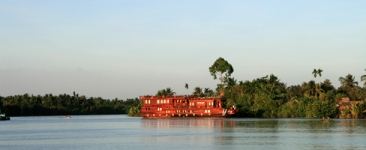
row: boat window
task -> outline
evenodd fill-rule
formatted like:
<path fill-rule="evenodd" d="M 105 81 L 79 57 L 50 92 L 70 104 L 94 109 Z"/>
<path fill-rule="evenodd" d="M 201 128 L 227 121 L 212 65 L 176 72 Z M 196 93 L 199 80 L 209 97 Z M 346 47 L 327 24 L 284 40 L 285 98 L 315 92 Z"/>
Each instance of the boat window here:
<path fill-rule="evenodd" d="M 160 100 L 157 100 L 157 104 L 161 103 L 160 102 Z"/>

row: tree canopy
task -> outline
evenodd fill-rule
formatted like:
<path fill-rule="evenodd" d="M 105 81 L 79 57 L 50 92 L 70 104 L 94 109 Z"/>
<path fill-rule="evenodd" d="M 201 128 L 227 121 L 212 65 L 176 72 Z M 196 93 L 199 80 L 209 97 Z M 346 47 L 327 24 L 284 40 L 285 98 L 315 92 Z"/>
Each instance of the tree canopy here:
<path fill-rule="evenodd" d="M 222 86 L 223 86 L 223 82 L 225 81 L 224 77 L 227 78 L 229 78 L 234 71 L 234 70 L 231 64 L 223 58 L 221 57 L 219 57 L 213 64 L 209 69 L 210 74 L 212 75 L 214 79 L 217 79 L 217 75 L 219 75 L 219 79 L 221 84 L 219 85 Z"/>

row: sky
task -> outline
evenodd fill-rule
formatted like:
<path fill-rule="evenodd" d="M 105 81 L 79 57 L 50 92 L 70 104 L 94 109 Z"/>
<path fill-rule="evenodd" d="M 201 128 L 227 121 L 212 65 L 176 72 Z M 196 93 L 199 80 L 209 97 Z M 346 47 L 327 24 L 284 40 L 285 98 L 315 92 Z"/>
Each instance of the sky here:
<path fill-rule="evenodd" d="M 209 88 L 215 89 L 219 81 L 213 79 L 208 69 L 219 56 L 228 61 L 235 68 L 232 76 L 238 81 L 250 80 L 273 74 L 288 86 L 301 84 L 313 80 L 318 82 L 329 79 L 336 88 L 340 86 L 339 78 L 352 74 L 361 87 L 360 76 L 366 74 L 366 1 L 360 0 L 346 1 L 342 0 L 254 1 L 179 0 L 175 1 L 167 0 L 152 1 L 148 0 L 66 0 L 60 1 L 38 0 L 1 0 L 0 5 L 0 96 L 21 95 L 26 93 L 36 95 L 54 94 L 71 94 L 75 92 L 88 97 L 100 97 L 108 99 L 119 99 L 136 98 L 142 95 L 154 95 L 159 90 L 169 87 L 178 94 L 192 93 L 194 87 Z M 322 76 L 315 79 L 311 72 L 320 67 L 323 71 Z M 184 87 L 186 83 L 190 86 L 188 90 Z"/>

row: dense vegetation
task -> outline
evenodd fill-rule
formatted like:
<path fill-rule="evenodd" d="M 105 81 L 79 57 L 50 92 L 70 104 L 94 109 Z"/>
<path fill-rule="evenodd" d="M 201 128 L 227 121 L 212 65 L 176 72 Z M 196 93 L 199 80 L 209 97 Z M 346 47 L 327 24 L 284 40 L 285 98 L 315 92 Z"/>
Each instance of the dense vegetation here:
<path fill-rule="evenodd" d="M 323 69 L 315 69 L 310 73 L 314 76 L 314 80 L 304 82 L 300 85 L 294 85 L 288 86 L 284 83 L 276 76 L 272 74 L 251 80 L 243 81 L 238 81 L 230 75 L 234 72 L 233 66 L 220 56 L 208 70 L 214 79 L 221 80 L 216 89 L 205 88 L 203 89 L 198 86 L 194 88 L 192 94 L 204 97 L 219 96 L 223 96 L 226 100 L 226 106 L 231 106 L 235 105 L 239 112 L 238 117 L 254 117 L 277 118 L 301 118 L 305 117 L 310 118 L 332 117 L 347 118 L 364 118 L 366 115 L 366 82 L 360 87 L 356 81 L 354 76 L 350 74 L 339 78 L 341 86 L 336 89 L 328 78 L 321 82 L 316 82 L 317 78 L 322 76 Z M 54 115 L 77 114 L 124 114 L 128 113 L 131 116 L 139 116 L 141 112 L 141 104 L 138 99 L 116 100 L 106 100 L 99 97 L 97 98 L 80 96 L 74 92 L 72 96 L 65 94 L 54 96 L 51 93 L 44 96 L 35 96 L 26 94 L 6 97 L 0 97 L 0 106 L 2 110 L 6 110 L 11 116 L 24 115 Z M 357 100 L 357 103 L 353 103 L 341 110 L 337 108 L 336 101 L 337 99 L 348 97 L 352 100 Z M 175 93 L 171 88 L 168 88 L 157 91 L 157 96 L 167 95 L 174 95 Z M 366 74 L 360 77 L 362 82 L 366 80 Z M 189 87 L 186 82 L 184 86 L 188 91 Z"/>
<path fill-rule="evenodd" d="M 208 70 L 215 80 L 218 78 L 220 82 L 215 90 L 207 88 L 203 89 L 197 86 L 193 90 L 192 94 L 204 97 L 217 96 L 223 96 L 226 100 L 226 106 L 231 106 L 235 105 L 239 112 L 238 117 L 253 117 L 276 118 L 317 118 L 328 117 L 351 118 L 363 118 L 366 114 L 366 82 L 363 88 L 358 85 L 353 75 L 349 74 L 344 77 L 338 78 L 341 85 L 337 90 L 332 84 L 330 80 L 326 79 L 322 82 L 315 82 L 316 78 L 322 76 L 323 69 L 315 69 L 311 72 L 315 79 L 305 82 L 300 85 L 294 85 L 288 86 L 284 83 L 280 81 L 278 77 L 272 74 L 268 75 L 248 81 L 238 81 L 230 75 L 234 72 L 233 66 L 220 56 Z M 358 102 L 350 105 L 341 110 L 337 108 L 336 100 L 346 97 L 348 97 L 352 100 L 357 100 Z M 172 95 L 175 93 L 169 88 L 157 91 L 157 96 L 168 95 Z M 361 82 L 366 80 L 366 75 L 362 75 Z M 187 82 L 184 87 L 188 90 Z"/>
<path fill-rule="evenodd" d="M 353 75 L 349 74 L 344 77 L 339 78 L 341 85 L 337 90 L 328 79 L 317 83 L 314 79 L 299 85 L 286 86 L 286 84 L 280 81 L 277 76 L 272 74 L 249 81 L 238 81 L 234 78 L 230 76 L 233 71 L 232 66 L 225 60 L 219 57 L 209 69 L 210 72 L 216 80 L 216 73 L 220 73 L 220 83 L 216 89 L 216 95 L 223 93 L 227 101 L 226 102 L 227 106 L 235 105 L 240 111 L 239 117 L 264 117 L 268 118 L 281 117 L 285 118 L 306 117 L 310 118 L 311 117 L 319 118 L 324 117 L 336 117 L 347 118 L 345 117 L 361 118 L 364 116 L 366 108 L 366 92 L 365 83 L 363 88 L 358 85 Z M 358 100 L 359 103 L 350 105 L 344 110 L 338 111 L 336 103 L 336 100 L 344 97 L 348 97 L 352 100 Z M 312 73 L 315 79 L 317 76 L 321 77 L 323 70 L 319 69 L 314 69 Z M 361 77 L 361 81 L 365 81 L 366 79 L 365 75 Z M 218 69 L 213 69 L 214 67 Z"/>
<path fill-rule="evenodd" d="M 133 99 L 121 100 L 115 99 L 111 100 L 107 100 L 100 97 L 95 98 L 91 97 L 87 98 L 84 95 L 80 96 L 74 92 L 73 95 L 63 94 L 57 95 L 47 94 L 43 96 L 38 95 L 36 96 L 27 94 L 3 97 L 0 96 L 0 106 L 1 110 L 11 116 L 22 116 L 45 115 L 74 115 L 97 114 L 125 114 L 129 111 L 132 106 L 136 106 L 140 103 L 139 99 Z"/>

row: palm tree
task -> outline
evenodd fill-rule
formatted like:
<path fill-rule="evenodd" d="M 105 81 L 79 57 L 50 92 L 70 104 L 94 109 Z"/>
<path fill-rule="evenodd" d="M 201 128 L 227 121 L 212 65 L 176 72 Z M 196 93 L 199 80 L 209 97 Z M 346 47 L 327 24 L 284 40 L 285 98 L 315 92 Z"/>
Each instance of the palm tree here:
<path fill-rule="evenodd" d="M 323 72 L 323 70 L 319 68 L 317 71 L 317 72 L 320 78 L 322 75 L 321 73 Z"/>
<path fill-rule="evenodd" d="M 168 88 L 160 90 L 157 92 L 156 96 L 172 96 L 176 93 L 169 87 Z"/>
<path fill-rule="evenodd" d="M 317 88 L 315 81 L 313 80 L 309 81 L 308 83 L 304 82 L 302 85 L 302 86 L 304 89 L 304 95 L 310 97 L 316 96 L 317 95 L 316 93 L 317 91 L 316 86 Z"/>
<path fill-rule="evenodd" d="M 358 94 L 359 90 L 358 82 L 355 81 L 355 77 L 353 75 L 349 74 L 345 77 L 340 77 L 339 80 L 341 83 L 341 85 L 338 90 L 343 91 L 343 93 L 347 93 L 347 95 L 351 100 L 353 99 L 357 99 L 359 98 Z"/>
<path fill-rule="evenodd" d="M 194 92 L 191 94 L 199 96 L 203 96 L 203 94 L 202 87 L 201 89 L 198 85 L 196 88 L 195 86 Z"/>
<path fill-rule="evenodd" d="M 319 68 L 318 70 L 314 69 L 312 73 L 314 76 L 314 78 L 316 78 L 318 74 L 320 78 L 322 75 L 323 70 Z M 321 94 L 318 92 L 322 91 L 321 87 L 321 83 L 320 81 L 317 85 L 316 83 L 316 93 L 315 93 L 318 98 L 319 98 L 319 94 Z"/>
<path fill-rule="evenodd" d="M 187 90 L 188 91 L 189 86 L 187 85 L 189 84 L 185 83 L 185 87 Z"/>
<path fill-rule="evenodd" d="M 365 81 L 363 85 L 364 85 L 365 88 L 366 86 L 366 75 L 362 75 L 361 77 L 361 81 Z M 365 70 L 366 72 L 366 69 Z"/>
<path fill-rule="evenodd" d="M 208 88 L 204 88 L 204 95 L 210 97 L 214 95 L 214 91 L 212 89 Z"/>
<path fill-rule="evenodd" d="M 319 68 L 318 70 L 314 69 L 312 73 L 314 76 L 314 78 L 316 78 L 318 74 L 320 78 L 322 75 L 323 70 Z"/>
<path fill-rule="evenodd" d="M 169 87 L 167 88 L 166 89 L 166 95 L 164 96 L 172 96 L 176 93 Z"/>
<path fill-rule="evenodd" d="M 312 73 L 314 76 L 315 79 L 318 73 L 316 69 L 314 69 Z"/>
<path fill-rule="evenodd" d="M 345 77 L 340 77 L 339 80 L 341 82 L 341 86 L 346 87 L 350 87 L 352 88 L 357 86 L 358 84 L 359 83 L 355 81 L 355 77 L 353 75 L 349 74 L 344 78 Z"/>

